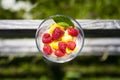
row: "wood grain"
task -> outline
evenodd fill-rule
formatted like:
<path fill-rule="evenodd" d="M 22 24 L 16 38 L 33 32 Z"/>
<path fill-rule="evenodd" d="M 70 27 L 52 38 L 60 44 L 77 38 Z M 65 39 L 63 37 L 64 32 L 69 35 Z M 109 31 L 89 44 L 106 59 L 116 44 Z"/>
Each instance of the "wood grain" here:
<path fill-rule="evenodd" d="M 83 29 L 120 29 L 120 20 L 77 20 L 79 24 L 80 24 Z M 37 28 L 43 20 L 0 20 L 0 29 L 37 29 Z"/>

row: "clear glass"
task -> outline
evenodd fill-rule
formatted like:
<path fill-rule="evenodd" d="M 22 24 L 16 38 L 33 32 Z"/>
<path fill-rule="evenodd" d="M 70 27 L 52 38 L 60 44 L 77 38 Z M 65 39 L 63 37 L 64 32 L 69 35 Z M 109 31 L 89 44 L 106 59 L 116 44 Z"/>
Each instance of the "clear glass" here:
<path fill-rule="evenodd" d="M 35 37 L 37 47 L 40 53 L 43 57 L 49 61 L 51 61 L 57 63 L 64 63 L 72 60 L 80 54 L 84 44 L 84 33 L 82 28 L 80 24 L 74 19 L 69 16 L 63 15 L 61 15 L 67 17 L 68 18 L 72 21 L 75 26 L 75 27 L 79 32 L 79 34 L 76 39 L 76 46 L 77 50 L 76 50 L 72 53 L 63 57 L 58 57 L 60 58 L 53 56 L 55 55 L 51 55 L 49 56 L 44 54 L 43 50 L 42 47 L 43 49 L 42 37 L 43 33 L 47 30 L 50 29 L 50 26 L 55 23 L 53 19 L 51 18 L 52 16 L 51 16 L 47 18 L 44 20 L 43 21 L 39 26 L 37 29 Z M 58 15 L 53 15 L 53 16 L 57 16 Z"/>

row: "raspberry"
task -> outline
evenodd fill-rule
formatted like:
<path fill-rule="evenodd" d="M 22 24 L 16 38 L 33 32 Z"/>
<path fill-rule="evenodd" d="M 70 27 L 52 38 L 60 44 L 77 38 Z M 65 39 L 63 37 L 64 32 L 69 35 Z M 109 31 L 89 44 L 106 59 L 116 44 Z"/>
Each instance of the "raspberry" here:
<path fill-rule="evenodd" d="M 56 27 L 53 32 L 52 35 L 52 39 L 55 40 L 59 39 L 64 33 L 65 32 L 58 27 Z"/>
<path fill-rule="evenodd" d="M 63 52 L 65 53 L 65 52 L 67 45 L 65 42 L 59 42 L 58 45 L 59 49 Z"/>
<path fill-rule="evenodd" d="M 61 57 L 65 55 L 66 54 L 61 51 L 62 50 L 57 49 L 56 51 L 55 49 L 55 54 L 57 57 Z"/>
<path fill-rule="evenodd" d="M 52 42 L 52 38 L 49 33 L 44 33 L 42 39 L 43 44 L 44 43 L 48 43 Z"/>
<path fill-rule="evenodd" d="M 48 45 L 44 45 L 43 50 L 46 55 L 48 55 L 52 54 L 52 50 L 50 46 L 51 45 L 46 44 Z"/>
<path fill-rule="evenodd" d="M 76 43 L 74 41 L 70 41 L 67 43 L 67 47 L 71 50 L 74 50 L 76 46 Z"/>
<path fill-rule="evenodd" d="M 49 33 L 52 34 L 55 28 L 58 27 L 62 30 L 64 30 L 64 27 L 57 24 L 58 23 L 53 23 L 55 24 L 51 25 L 50 30 L 49 28 Z"/>
<path fill-rule="evenodd" d="M 68 29 L 68 33 L 72 36 L 77 36 L 79 32 L 78 31 L 77 29 L 71 27 L 69 28 Z"/>

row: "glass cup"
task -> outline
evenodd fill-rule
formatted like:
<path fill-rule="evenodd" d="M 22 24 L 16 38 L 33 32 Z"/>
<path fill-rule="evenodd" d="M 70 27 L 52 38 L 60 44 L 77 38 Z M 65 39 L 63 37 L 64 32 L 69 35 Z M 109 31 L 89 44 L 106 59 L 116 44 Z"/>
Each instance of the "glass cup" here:
<path fill-rule="evenodd" d="M 40 53 L 46 60 L 57 63 L 64 63 L 72 60 L 78 56 L 80 54 L 84 44 L 84 33 L 82 28 L 80 24 L 74 19 L 69 16 L 65 15 L 55 15 L 51 16 L 43 20 L 37 29 L 35 37 L 37 47 Z M 79 33 L 77 37 L 76 38 L 76 50 L 74 51 L 70 54 L 65 55 L 62 57 L 58 57 L 54 55 L 54 53 L 50 55 L 46 55 L 43 50 L 44 43 L 43 45 L 42 39 L 43 33 L 44 33 L 50 29 L 51 25 L 57 23 L 53 20 L 54 19 L 52 18 L 58 16 L 62 16 L 69 19 L 73 23 L 75 27 L 73 27 L 77 29 Z"/>

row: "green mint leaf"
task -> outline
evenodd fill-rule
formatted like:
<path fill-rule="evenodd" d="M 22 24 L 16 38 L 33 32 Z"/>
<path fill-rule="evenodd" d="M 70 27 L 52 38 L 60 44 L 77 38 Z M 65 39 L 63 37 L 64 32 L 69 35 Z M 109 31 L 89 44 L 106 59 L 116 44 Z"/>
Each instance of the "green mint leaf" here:
<path fill-rule="evenodd" d="M 70 25 L 65 22 L 59 22 L 58 24 L 61 26 L 66 27 L 66 28 L 70 26 Z"/>
<path fill-rule="evenodd" d="M 57 23 L 63 22 L 68 24 L 70 26 L 74 27 L 74 25 L 72 21 L 70 20 L 71 19 L 63 15 L 55 15 L 57 16 L 52 16 L 52 19 Z"/>

